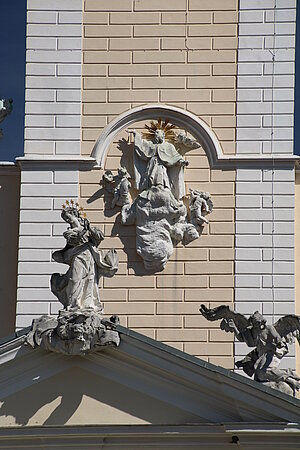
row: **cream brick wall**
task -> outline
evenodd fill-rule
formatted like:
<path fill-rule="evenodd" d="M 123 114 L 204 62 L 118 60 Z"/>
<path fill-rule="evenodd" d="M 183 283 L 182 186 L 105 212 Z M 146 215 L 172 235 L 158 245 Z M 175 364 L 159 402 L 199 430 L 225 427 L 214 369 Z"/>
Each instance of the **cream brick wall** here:
<path fill-rule="evenodd" d="M 215 0 L 208 3 L 204 1 L 170 0 L 159 1 L 145 0 L 100 1 L 92 0 L 85 0 L 83 20 L 83 93 L 82 142 L 82 154 L 89 155 L 95 141 L 102 129 L 112 118 L 138 104 L 149 103 L 166 103 L 184 108 L 200 116 L 211 126 L 221 142 L 224 153 L 235 153 L 235 86 L 237 42 L 237 0 Z"/>
<path fill-rule="evenodd" d="M 85 0 L 83 19 L 83 69 L 82 155 L 89 155 L 101 131 L 115 116 L 140 104 L 159 102 L 180 107 L 199 115 L 215 132 L 221 143 L 224 153 L 235 153 L 235 90 L 237 31 L 237 0 L 218 1 L 169 0 L 161 1 L 139 0 L 107 1 Z M 185 174 L 186 186 L 208 190 L 212 195 L 215 206 L 209 226 L 204 228 L 202 237 L 185 248 L 178 247 L 162 273 L 151 275 L 144 272 L 143 265 L 135 250 L 135 228 L 115 225 L 116 215 L 105 212 L 98 184 L 103 172 L 80 172 L 80 191 L 81 201 L 93 223 L 103 229 L 106 237 L 104 244 L 105 248 L 117 247 L 120 260 L 120 270 L 113 279 L 103 279 L 102 294 L 106 314 L 119 314 L 123 324 L 187 352 L 229 368 L 233 368 L 233 351 L 232 336 L 224 336 L 200 316 L 198 309 L 201 301 L 211 306 L 233 302 L 234 274 L 234 193 L 235 171 L 211 170 L 205 153 L 201 149 L 189 152 L 187 158 L 190 164 Z M 118 169 L 122 156 L 122 165 L 129 163 L 119 149 L 117 141 L 111 146 L 104 169 Z M 127 138 L 126 133 L 118 135 L 118 139 Z M 144 127 L 141 123 L 135 127 Z"/>

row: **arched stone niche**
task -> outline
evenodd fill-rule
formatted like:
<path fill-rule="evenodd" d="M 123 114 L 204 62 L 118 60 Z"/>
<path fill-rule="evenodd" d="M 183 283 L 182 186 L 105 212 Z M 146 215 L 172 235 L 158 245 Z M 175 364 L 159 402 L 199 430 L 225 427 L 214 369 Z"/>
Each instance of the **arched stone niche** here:
<path fill-rule="evenodd" d="M 107 126 L 103 131 L 96 142 L 91 155 L 96 160 L 99 167 L 104 168 L 105 161 L 110 145 L 119 132 L 125 128 L 138 121 L 159 119 L 160 118 L 164 120 L 168 119 L 171 123 L 187 131 L 200 143 L 206 154 L 211 167 L 215 166 L 218 161 L 224 158 L 220 144 L 215 134 L 205 122 L 195 115 L 185 110 L 172 106 L 157 104 L 152 105 L 145 105 L 134 108 L 120 115 Z"/>

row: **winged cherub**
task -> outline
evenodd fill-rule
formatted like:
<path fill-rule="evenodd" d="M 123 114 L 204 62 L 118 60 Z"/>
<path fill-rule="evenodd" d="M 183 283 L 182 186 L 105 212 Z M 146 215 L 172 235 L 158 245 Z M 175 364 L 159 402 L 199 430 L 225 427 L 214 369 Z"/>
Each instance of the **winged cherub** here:
<path fill-rule="evenodd" d="M 251 315 L 248 319 L 243 315 L 232 311 L 227 305 L 223 305 L 210 309 L 202 304 L 200 308 L 200 312 L 207 320 L 212 321 L 221 319 L 220 328 L 227 332 L 233 332 L 235 336 L 240 342 L 244 342 L 250 347 L 256 347 L 251 352 L 247 354 L 243 360 L 236 362 L 236 367 L 241 368 L 250 377 L 254 376 L 254 380 L 261 382 L 268 386 L 279 390 L 282 392 L 295 396 L 300 387 L 300 377 L 290 369 L 283 369 L 279 368 L 280 361 L 289 351 L 289 344 L 291 344 L 297 339 L 300 344 L 300 317 L 295 315 L 287 315 L 281 318 L 273 325 L 267 325 L 266 320 L 258 311 Z"/>

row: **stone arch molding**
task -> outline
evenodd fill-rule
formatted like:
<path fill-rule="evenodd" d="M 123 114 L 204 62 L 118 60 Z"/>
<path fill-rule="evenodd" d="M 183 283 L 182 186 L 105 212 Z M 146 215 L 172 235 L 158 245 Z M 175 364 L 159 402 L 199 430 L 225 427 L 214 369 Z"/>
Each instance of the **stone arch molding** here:
<path fill-rule="evenodd" d="M 175 125 L 187 131 L 200 143 L 206 154 L 212 167 L 216 165 L 218 161 L 224 159 L 224 157 L 221 146 L 215 134 L 205 122 L 190 112 L 176 107 L 159 104 L 140 106 L 132 109 L 120 115 L 107 126 L 103 131 L 96 142 L 91 155 L 96 161 L 99 167 L 104 168 L 106 157 L 110 146 L 117 134 L 125 128 L 138 121 L 158 119 L 167 119 Z"/>

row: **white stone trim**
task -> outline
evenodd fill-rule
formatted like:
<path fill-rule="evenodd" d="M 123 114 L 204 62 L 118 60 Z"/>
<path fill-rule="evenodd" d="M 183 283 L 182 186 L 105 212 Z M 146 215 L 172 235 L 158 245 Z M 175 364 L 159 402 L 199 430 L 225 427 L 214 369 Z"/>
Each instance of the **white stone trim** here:
<path fill-rule="evenodd" d="M 102 425 L 58 426 L 44 427 L 40 426 L 30 427 L 8 427 L 3 429 L 0 438 L 0 444 L 8 450 L 15 450 L 16 446 L 21 450 L 37 447 L 42 440 L 44 446 L 58 450 L 65 448 L 88 448 L 92 450 L 118 448 L 142 448 L 146 450 L 169 448 L 206 450 L 207 448 L 224 449 L 232 445 L 232 437 L 236 436 L 243 441 L 243 447 L 254 448 L 267 448 L 293 450 L 297 447 L 300 435 L 299 425 L 295 423 L 289 423 L 279 424 L 272 422 L 268 425 L 264 423 L 237 422 L 237 423 L 218 425 L 213 424 L 175 425 L 120 425 L 108 426 Z"/>
<path fill-rule="evenodd" d="M 25 154 L 33 154 L 80 155 L 81 85 L 81 67 L 82 53 L 81 49 L 82 33 L 82 0 L 70 0 L 47 0 L 45 6 L 43 1 L 27 0 L 27 40 L 26 73 L 25 124 Z"/>
<path fill-rule="evenodd" d="M 21 162 L 20 224 L 19 235 L 18 275 L 16 324 L 17 329 L 30 325 L 33 318 L 42 315 L 56 312 L 58 301 L 50 291 L 49 279 L 53 272 L 65 272 L 65 266 L 52 261 L 52 252 L 63 247 L 66 243 L 61 233 L 66 229 L 60 216 L 61 206 L 66 199 L 78 200 L 79 188 L 79 176 L 78 163 L 81 159 L 72 158 L 68 160 L 51 158 L 45 159 L 20 158 Z"/>
<path fill-rule="evenodd" d="M 222 150 L 219 142 L 216 136 L 206 123 L 193 114 L 185 110 L 173 106 L 157 104 L 145 105 L 137 107 L 125 112 L 109 123 L 103 131 L 96 142 L 92 152 L 91 156 L 95 158 L 99 166 L 103 167 L 108 150 L 116 135 L 125 128 L 129 126 L 137 121 L 153 119 L 169 119 L 172 123 L 189 131 L 202 146 L 207 153 L 210 160 L 219 160 L 222 156 Z"/>
<path fill-rule="evenodd" d="M 127 111 L 120 115 L 106 126 L 97 140 L 90 156 L 97 161 L 98 166 L 103 168 L 105 164 L 105 160 L 110 146 L 118 133 L 124 129 L 137 121 L 162 118 L 163 119 L 168 119 L 177 126 L 182 127 L 193 135 L 202 146 L 206 153 L 212 167 L 220 166 L 232 167 L 232 168 L 249 164 L 249 162 L 256 164 L 259 166 L 274 160 L 277 165 L 286 162 L 292 165 L 300 157 L 292 155 L 262 155 L 258 156 L 254 154 L 243 155 L 224 155 L 220 144 L 216 136 L 210 127 L 201 119 L 188 111 L 173 106 L 158 104 L 150 104 L 137 107 Z"/>
<path fill-rule="evenodd" d="M 247 156 L 249 163 L 237 168 L 236 191 L 235 284 L 235 308 L 238 312 L 248 315 L 257 310 L 266 316 L 270 324 L 274 322 L 281 316 L 295 311 L 294 261 L 294 192 L 295 174 L 293 165 L 277 164 L 284 155 L 298 160 L 293 154 L 293 131 L 295 55 L 295 34 L 296 0 L 240 0 L 239 7 L 238 63 L 237 76 L 237 128 L 236 147 L 237 157 Z M 250 350 L 244 345 L 237 342 L 235 346 L 236 359 L 240 359 Z M 295 368 L 295 357 L 293 351 L 283 360 L 281 366 Z M 257 160 L 270 156 L 270 164 L 251 166 L 250 161 L 256 155 Z"/>
<path fill-rule="evenodd" d="M 257 310 L 265 316 L 271 324 L 281 316 L 295 313 L 294 286 L 294 182 L 295 173 L 293 168 L 275 168 L 270 166 L 264 169 L 238 169 L 236 183 L 236 225 L 235 248 L 235 308 L 238 312 L 248 315 Z M 238 360 L 250 350 L 239 343 L 235 343 L 235 354 Z M 288 357 L 284 358 L 281 365 L 291 368 L 295 366 L 295 359 L 292 352 Z"/>
<path fill-rule="evenodd" d="M 237 71 L 237 123 L 236 150 L 237 154 L 293 154 L 293 127 L 295 56 L 295 37 L 296 1 L 272 0 L 265 1 L 241 0 L 239 6 L 238 66 Z"/>

